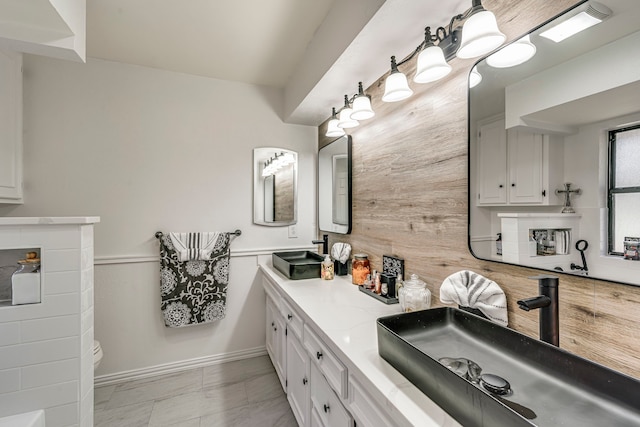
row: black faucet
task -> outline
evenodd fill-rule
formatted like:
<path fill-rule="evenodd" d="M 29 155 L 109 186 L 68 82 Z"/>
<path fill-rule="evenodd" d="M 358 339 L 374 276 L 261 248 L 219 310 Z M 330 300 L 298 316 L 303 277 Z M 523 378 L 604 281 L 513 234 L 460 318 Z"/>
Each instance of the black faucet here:
<path fill-rule="evenodd" d="M 530 279 L 538 280 L 539 291 L 540 295 L 530 298 L 517 301 L 519 308 L 528 311 L 535 309 L 540 309 L 539 318 L 539 332 L 541 340 L 559 347 L 559 318 L 558 295 L 558 277 L 550 275 L 538 275 L 540 276 L 530 277 Z"/>
<path fill-rule="evenodd" d="M 312 244 L 322 244 L 322 254 L 324 255 L 328 254 L 328 234 L 324 234 L 322 240 L 314 240 L 313 239 Z"/>

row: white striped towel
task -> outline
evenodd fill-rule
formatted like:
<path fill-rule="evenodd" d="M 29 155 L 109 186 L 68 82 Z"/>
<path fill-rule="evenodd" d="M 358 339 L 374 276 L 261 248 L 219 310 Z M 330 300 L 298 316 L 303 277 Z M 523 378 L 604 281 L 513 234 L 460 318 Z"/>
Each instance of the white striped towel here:
<path fill-rule="evenodd" d="M 479 310 L 489 319 L 504 326 L 508 324 L 506 297 L 503 291 L 497 283 L 474 272 L 466 270 L 463 270 L 451 275 L 444 280 L 440 289 L 440 301 L 445 304 L 450 304 L 455 303 L 461 306 L 474 308 Z"/>
<path fill-rule="evenodd" d="M 205 260 L 209 259 L 214 248 L 220 232 L 177 233 L 179 232 L 171 232 L 169 235 L 176 252 L 179 261 L 200 260 Z"/>

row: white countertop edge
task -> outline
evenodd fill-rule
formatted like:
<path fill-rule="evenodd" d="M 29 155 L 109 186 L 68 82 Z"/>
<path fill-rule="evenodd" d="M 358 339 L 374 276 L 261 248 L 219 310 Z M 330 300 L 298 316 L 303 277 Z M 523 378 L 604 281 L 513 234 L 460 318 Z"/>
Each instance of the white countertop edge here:
<path fill-rule="evenodd" d="M 100 217 L 94 216 L 87 217 L 0 217 L 0 226 L 5 225 L 55 225 L 86 224 L 94 224 L 100 222 Z"/>
<path fill-rule="evenodd" d="M 575 213 L 523 213 L 513 212 L 515 213 L 497 213 L 498 218 L 579 218 L 583 215 Z"/>
<path fill-rule="evenodd" d="M 377 344 L 377 333 L 359 337 L 358 346 L 348 345 L 340 339 L 348 330 L 362 327 L 362 319 L 355 321 L 356 325 L 330 328 L 325 327 L 333 318 L 331 310 L 319 310 L 319 303 L 323 304 L 322 297 L 313 294 L 314 288 L 338 285 L 337 292 L 343 294 L 344 298 L 337 308 L 347 310 L 351 307 L 354 312 L 366 312 L 368 307 L 376 307 L 365 314 L 375 330 L 376 318 L 400 312 L 399 305 L 386 305 L 362 293 L 350 283 L 349 276 L 337 277 L 329 283 L 320 279 L 311 279 L 303 281 L 294 281 L 287 279 L 274 270 L 269 262 L 260 262 L 259 266 L 262 272 L 278 284 L 280 293 L 303 315 L 306 323 L 310 323 L 315 331 L 319 333 L 320 337 L 347 366 L 348 373 L 357 379 L 377 402 L 399 425 L 414 426 L 445 426 L 452 427 L 461 426 L 458 422 L 388 363 L 378 355 Z M 299 294 L 309 291 L 307 297 L 293 296 L 289 290 Z M 326 296 L 326 288 L 319 292 Z M 305 291 L 297 292 L 302 287 L 306 287 Z M 318 312 L 326 313 L 325 317 Z"/>

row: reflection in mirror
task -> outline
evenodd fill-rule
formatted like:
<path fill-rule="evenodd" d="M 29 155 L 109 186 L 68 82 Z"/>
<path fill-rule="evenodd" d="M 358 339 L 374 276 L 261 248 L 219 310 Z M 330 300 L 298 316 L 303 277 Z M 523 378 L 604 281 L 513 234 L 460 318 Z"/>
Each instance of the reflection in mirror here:
<path fill-rule="evenodd" d="M 615 160 L 615 139 L 619 147 L 633 145 L 632 153 L 640 162 L 640 135 L 635 129 L 640 123 L 640 4 L 637 0 L 601 0 L 584 2 L 530 33 L 527 42 L 535 45 L 534 56 L 503 68 L 485 57 L 474 67 L 481 76 L 481 81 L 469 90 L 469 242 L 472 253 L 478 258 L 640 285 L 640 263 L 627 256 L 640 241 L 640 222 L 636 219 L 640 204 L 640 182 L 627 185 L 614 177 L 627 173 L 638 177 L 638 163 L 630 167 Z M 586 14 L 596 24 L 560 41 L 555 41 L 540 34 L 581 13 Z M 500 50 L 496 57 L 503 63 Z"/>
<path fill-rule="evenodd" d="M 253 149 L 254 191 L 254 210 L 253 219 L 255 224 L 270 226 L 284 226 L 295 224 L 297 219 L 297 153 L 293 151 L 274 147 L 266 147 Z"/>
<path fill-rule="evenodd" d="M 349 234 L 351 229 L 351 136 L 344 136 L 319 149 L 318 162 L 318 218 L 319 230 L 341 234 Z"/>

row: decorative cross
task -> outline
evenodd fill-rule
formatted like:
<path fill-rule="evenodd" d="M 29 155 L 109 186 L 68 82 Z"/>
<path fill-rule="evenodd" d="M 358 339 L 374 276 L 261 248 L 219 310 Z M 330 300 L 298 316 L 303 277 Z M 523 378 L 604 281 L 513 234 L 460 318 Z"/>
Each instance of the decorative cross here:
<path fill-rule="evenodd" d="M 564 206 L 561 213 L 575 213 L 575 211 L 571 205 L 571 195 L 574 194 L 581 195 L 581 189 L 571 189 L 571 183 L 564 183 L 564 190 L 555 190 L 556 195 L 564 194 L 565 196 Z"/>

